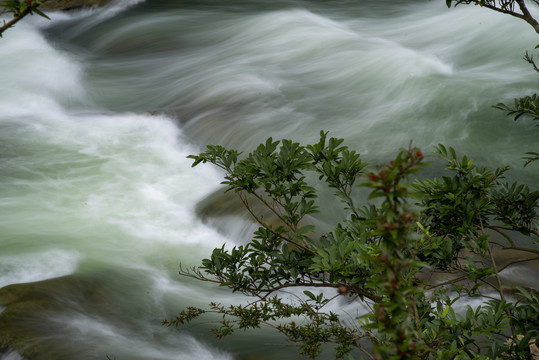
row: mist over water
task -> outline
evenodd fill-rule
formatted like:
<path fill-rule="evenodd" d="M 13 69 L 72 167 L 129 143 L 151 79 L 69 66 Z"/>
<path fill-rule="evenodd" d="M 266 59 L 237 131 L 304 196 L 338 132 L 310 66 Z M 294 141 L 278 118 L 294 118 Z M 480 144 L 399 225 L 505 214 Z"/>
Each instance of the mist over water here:
<path fill-rule="evenodd" d="M 411 140 L 428 154 L 437 143 L 453 146 L 488 166 L 512 165 L 511 177 L 535 186 L 539 172 L 531 166 L 522 170 L 521 155 L 537 146 L 537 134 L 530 121 L 513 122 L 491 105 L 533 92 L 537 85 L 536 75 L 520 57 L 538 43 L 532 29 L 517 20 L 476 8 L 446 9 L 443 1 L 279 1 L 275 2 L 229 1 L 181 1 L 117 2 L 103 8 L 51 14 L 52 22 L 32 17 L 7 31 L 0 44 L 0 286 L 39 282 L 24 289 L 29 310 L 24 318 L 1 326 L 19 327 L 31 349 L 31 359 L 220 359 L 296 359 L 297 353 L 280 337 L 265 330 L 239 335 L 226 342 L 213 341 L 209 323 L 179 331 L 162 327 L 160 322 L 188 305 L 203 305 L 210 301 L 236 302 L 245 300 L 219 288 L 178 277 L 179 264 L 195 266 L 217 246 L 245 241 L 252 225 L 238 214 L 235 202 L 217 201 L 211 210 L 216 218 L 200 219 L 196 209 L 214 200 L 208 196 L 219 189 L 220 173 L 208 166 L 193 168 L 186 157 L 212 142 L 248 151 L 268 137 L 315 141 L 320 130 L 328 130 L 361 152 L 370 164 L 388 160 Z M 0 360 L 21 359 L 15 350 L 6 350 Z M 352 318 L 360 310 L 349 304 L 345 308 Z"/>

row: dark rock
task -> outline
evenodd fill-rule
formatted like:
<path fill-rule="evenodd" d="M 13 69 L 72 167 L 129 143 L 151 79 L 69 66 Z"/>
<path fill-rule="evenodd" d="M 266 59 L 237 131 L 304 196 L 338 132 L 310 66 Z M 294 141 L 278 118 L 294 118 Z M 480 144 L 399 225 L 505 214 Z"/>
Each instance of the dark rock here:
<path fill-rule="evenodd" d="M 107 5 L 111 0 L 45 0 L 40 8 L 45 11 L 52 10 L 68 10 L 86 7 L 101 6 Z"/>
<path fill-rule="evenodd" d="M 49 319 L 59 319 L 63 316 L 70 313 L 92 314 L 103 313 L 99 307 L 106 306 L 103 299 L 114 290 L 94 279 L 78 277 L 72 275 L 30 283 L 13 284 L 0 289 L 0 310 L 4 308 L 0 315 L 0 352 L 14 351 L 26 359 L 39 360 L 52 360 L 72 358 L 71 350 L 65 340 L 65 330 L 62 321 L 53 321 Z"/>

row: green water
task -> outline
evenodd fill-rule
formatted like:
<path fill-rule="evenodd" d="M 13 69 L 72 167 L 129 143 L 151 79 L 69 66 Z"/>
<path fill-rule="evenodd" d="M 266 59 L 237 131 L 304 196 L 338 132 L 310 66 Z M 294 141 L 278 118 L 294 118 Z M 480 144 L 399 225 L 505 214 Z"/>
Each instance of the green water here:
<path fill-rule="evenodd" d="M 175 331 L 161 326 L 160 322 L 190 304 L 246 301 L 219 288 L 178 277 L 179 264 L 195 265 L 216 246 L 245 241 L 252 226 L 237 213 L 237 202 L 207 200 L 217 190 L 221 175 L 210 167 L 193 169 L 186 157 L 210 142 L 249 150 L 268 137 L 313 141 L 322 129 L 344 138 L 371 163 L 383 162 L 412 141 L 428 154 L 436 143 L 455 147 L 488 166 L 512 165 L 511 177 L 536 187 L 539 172 L 535 165 L 522 169 L 521 155 L 538 147 L 537 131 L 531 121 L 513 122 L 490 105 L 535 91 L 538 78 L 522 59 L 523 52 L 534 47 L 538 38 L 525 23 L 475 7 L 447 10 L 443 1 L 231 1 L 226 3 L 209 1 L 159 1 L 115 3 L 105 8 L 51 14 L 52 21 L 33 18 L 8 31 L 0 43 L 0 286 L 45 281 L 28 287 L 13 287 L 27 290 L 25 316 L 0 322 L 0 334 L 8 328 L 21 330 L 16 341 L 30 359 L 243 359 L 297 359 L 297 353 L 284 339 L 267 330 L 240 334 L 229 341 L 214 341 L 208 331 L 212 323 Z M 195 209 L 213 202 L 212 216 L 200 219 Z M 338 305 L 352 317 L 362 310 L 353 304 Z M 6 349 L 1 360 L 21 359 L 14 349 Z"/>

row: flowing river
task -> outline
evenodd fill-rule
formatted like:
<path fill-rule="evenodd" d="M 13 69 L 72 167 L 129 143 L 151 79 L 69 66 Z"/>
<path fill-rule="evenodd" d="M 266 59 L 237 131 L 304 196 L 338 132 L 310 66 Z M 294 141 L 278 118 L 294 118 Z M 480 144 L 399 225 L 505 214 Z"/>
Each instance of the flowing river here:
<path fill-rule="evenodd" d="M 531 120 L 513 121 L 491 105 L 536 91 L 538 76 L 521 58 L 539 42 L 532 28 L 520 20 L 475 7 L 446 8 L 445 1 L 375 0 L 305 1 L 125 0 L 102 8 L 50 13 L 51 21 L 34 16 L 23 20 L 0 38 L 0 283 L 11 302 L 0 316 L 0 360 L 139 359 L 297 359 L 297 351 L 269 329 L 239 334 L 219 342 L 208 332 L 214 323 L 202 323 L 182 329 L 165 328 L 160 322 L 189 305 L 203 305 L 213 300 L 226 303 L 246 300 L 216 286 L 178 276 L 179 265 L 196 266 L 215 246 L 244 242 L 252 226 L 237 211 L 237 204 L 217 196 L 221 174 L 210 166 L 193 168 L 186 156 L 201 150 L 207 144 L 220 144 L 248 151 L 270 136 L 308 142 L 316 140 L 320 130 L 329 130 L 332 136 L 343 137 L 371 163 L 386 161 L 411 141 L 429 154 L 438 142 L 455 148 L 487 166 L 512 165 L 510 176 L 536 188 L 539 173 L 536 163 L 522 169 L 522 153 L 537 150 L 538 133 Z"/>

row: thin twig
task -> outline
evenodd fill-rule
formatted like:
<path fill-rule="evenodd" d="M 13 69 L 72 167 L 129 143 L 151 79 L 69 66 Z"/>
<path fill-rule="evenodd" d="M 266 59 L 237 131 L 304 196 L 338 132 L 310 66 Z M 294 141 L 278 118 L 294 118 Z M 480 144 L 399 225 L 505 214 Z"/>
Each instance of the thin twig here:
<path fill-rule="evenodd" d="M 533 67 L 535 71 L 539 73 L 539 69 L 536 64 L 534 60 L 533 59 L 533 55 L 529 55 L 528 51 L 526 51 L 524 58 L 524 60 L 531 64 Z"/>
<path fill-rule="evenodd" d="M 511 246 L 515 246 L 515 244 L 511 238 L 504 232 L 501 230 L 509 230 L 506 228 L 504 228 L 496 226 L 487 226 L 487 228 L 495 231 L 504 237 L 511 245 Z"/>
<path fill-rule="evenodd" d="M 255 214 L 249 204 L 247 199 L 244 194 L 238 193 L 241 200 L 249 212 L 257 222 L 273 234 L 278 237 L 285 241 L 295 245 L 300 248 L 313 254 L 315 253 L 313 250 L 297 242 L 290 238 L 284 236 L 278 232 L 270 228 L 270 226 L 263 221 L 260 217 Z M 255 195 L 258 199 L 262 200 L 256 193 Z"/>

